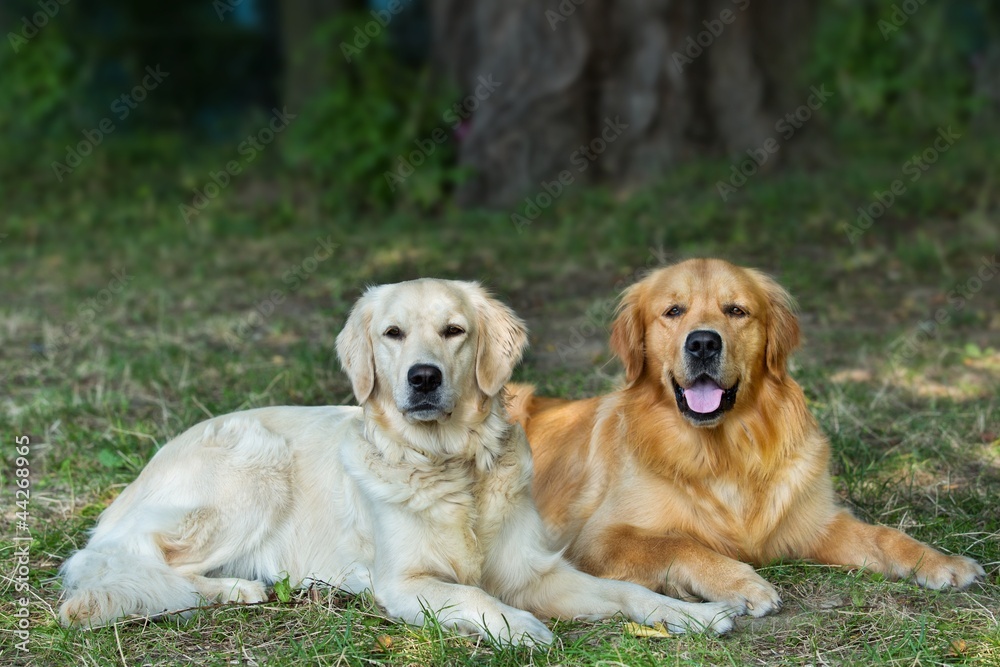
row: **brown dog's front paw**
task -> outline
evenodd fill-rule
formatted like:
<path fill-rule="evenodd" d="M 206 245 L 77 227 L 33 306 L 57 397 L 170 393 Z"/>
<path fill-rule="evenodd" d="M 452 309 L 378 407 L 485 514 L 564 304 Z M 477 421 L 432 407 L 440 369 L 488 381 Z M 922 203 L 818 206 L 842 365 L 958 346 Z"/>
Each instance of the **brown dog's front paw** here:
<path fill-rule="evenodd" d="M 961 589 L 967 587 L 977 580 L 985 576 L 985 569 L 975 561 L 967 557 L 938 555 L 933 561 L 920 565 L 914 574 L 915 581 L 921 586 L 931 589 L 956 588 Z"/>
<path fill-rule="evenodd" d="M 739 562 L 730 562 L 725 571 L 713 578 L 702 577 L 692 582 L 689 590 L 702 599 L 718 602 L 724 602 L 743 613 L 756 617 L 779 612 L 782 606 L 781 598 L 776 588 L 756 573 L 753 567 L 748 564 Z"/>
<path fill-rule="evenodd" d="M 746 608 L 746 613 L 754 617 L 761 617 L 781 610 L 782 604 L 779 594 L 775 587 L 755 573 L 752 573 L 752 577 L 747 577 L 733 592 L 733 596 L 729 601 L 738 604 L 744 604 Z"/>

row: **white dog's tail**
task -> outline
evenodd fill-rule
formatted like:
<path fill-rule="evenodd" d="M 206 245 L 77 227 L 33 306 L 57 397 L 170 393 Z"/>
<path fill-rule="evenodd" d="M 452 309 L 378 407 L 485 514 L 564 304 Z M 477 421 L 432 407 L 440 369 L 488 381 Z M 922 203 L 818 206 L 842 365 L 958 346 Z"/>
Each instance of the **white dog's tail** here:
<path fill-rule="evenodd" d="M 60 617 L 63 624 L 69 626 L 97 627 L 124 617 L 136 615 L 153 617 L 169 612 L 188 609 L 197 605 L 201 599 L 192 582 L 186 579 L 156 556 L 123 552 L 109 553 L 88 548 L 78 552 L 65 562 L 61 568 L 65 589 L 65 599 L 60 609 Z"/>

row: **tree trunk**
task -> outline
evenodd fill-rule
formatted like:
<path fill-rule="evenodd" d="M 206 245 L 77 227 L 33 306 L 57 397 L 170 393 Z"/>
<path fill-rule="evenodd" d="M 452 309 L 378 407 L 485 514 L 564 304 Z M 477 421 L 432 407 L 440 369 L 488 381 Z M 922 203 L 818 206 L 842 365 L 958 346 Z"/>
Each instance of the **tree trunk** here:
<path fill-rule="evenodd" d="M 574 182 L 603 182 L 620 189 L 633 187 L 659 175 L 683 158 L 697 153 L 722 152 L 739 157 L 777 135 L 774 123 L 805 100 L 794 74 L 808 42 L 815 0 L 478 0 L 431 0 L 436 65 L 470 95 L 484 76 L 500 82 L 495 91 L 479 101 L 458 158 L 475 173 L 458 192 L 461 204 L 507 207 L 537 193 L 566 171 Z"/>

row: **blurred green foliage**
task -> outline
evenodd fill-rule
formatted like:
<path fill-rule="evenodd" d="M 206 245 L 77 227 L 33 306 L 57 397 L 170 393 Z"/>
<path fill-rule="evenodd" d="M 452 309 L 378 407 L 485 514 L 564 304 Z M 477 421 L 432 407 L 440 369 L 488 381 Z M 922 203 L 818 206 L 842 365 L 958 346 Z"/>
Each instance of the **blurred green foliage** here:
<path fill-rule="evenodd" d="M 0 48 L 0 194 L 30 199 L 26 189 L 56 184 L 52 165 L 107 113 L 110 100 L 133 86 L 147 64 L 170 63 L 171 78 L 82 165 L 72 185 L 101 189 L 134 190 L 138 181 L 169 197 L 190 197 L 189 190 L 205 180 L 204 174 L 231 159 L 243 129 L 254 129 L 273 101 L 280 106 L 281 64 L 272 27 L 256 32 L 219 19 L 206 2 L 182 0 L 171 6 L 134 4 L 128 0 L 110 0 L 101 6 L 67 3 L 26 45 Z M 456 166 L 457 136 L 442 115 L 459 95 L 433 81 L 428 71 L 394 56 L 385 30 L 357 42 L 372 17 L 366 12 L 351 12 L 317 28 L 312 38 L 325 53 L 321 68 L 330 72 L 329 83 L 301 110 L 275 150 L 268 150 L 252 178 L 266 180 L 280 174 L 319 194 L 324 209 L 344 213 L 367 211 L 435 212 L 443 208 L 464 174 Z M 1000 6 L 987 0 L 921 4 L 919 0 L 823 0 L 819 6 L 811 55 L 797 74 L 807 85 L 825 83 L 837 91 L 822 113 L 843 154 L 867 156 L 896 151 L 943 124 L 960 126 L 997 112 L 997 101 L 979 95 L 976 78 L 1000 78 L 989 55 L 1000 49 Z M 21 18 L 38 8 L 28 0 L 13 0 L 1 13 L 17 31 Z M 443 142 L 430 141 L 436 130 L 448 136 Z M 344 43 L 354 49 L 347 63 Z M 248 186 L 250 176 L 231 189 Z M 273 13 L 276 3 L 260 2 Z"/>
<path fill-rule="evenodd" d="M 362 32 L 365 25 L 377 25 L 370 14 L 349 12 L 320 27 L 313 38 L 326 47 L 327 68 L 333 72 L 330 85 L 313 97 L 298 114 L 283 149 L 290 164 L 323 191 L 324 201 L 352 209 L 363 208 L 383 210 L 397 206 L 425 211 L 440 208 L 462 174 L 455 166 L 455 138 L 442 116 L 454 91 L 434 89 L 428 68 L 419 70 L 397 58 L 391 49 L 387 30 L 380 30 L 374 38 Z M 448 134 L 446 140 L 439 143 L 430 139 L 435 132 Z M 417 160 L 409 160 L 414 150 L 420 154 Z M 401 167 L 402 162 L 415 168 Z"/>
<path fill-rule="evenodd" d="M 985 56 L 1000 39 L 1000 7 L 988 0 L 968 0 L 952 3 L 931 3 L 924 0 L 826 0 L 821 2 L 815 28 L 814 49 L 805 74 L 809 81 L 829 83 L 837 90 L 827 109 L 835 130 L 841 137 L 887 130 L 908 136 L 942 125 L 966 122 L 986 103 L 974 88 L 977 69 L 985 66 Z"/>
<path fill-rule="evenodd" d="M 5 44 L 0 51 L 0 135 L 3 139 L 4 150 L 0 156 L 0 177 L 8 179 L 16 175 L 29 164 L 40 165 L 39 156 L 53 151 L 63 138 L 67 140 L 77 131 L 73 123 L 72 102 L 79 97 L 87 78 L 88 71 L 75 57 L 62 32 L 62 27 L 54 23 L 41 31 L 27 44 L 20 44 L 17 51 Z"/>

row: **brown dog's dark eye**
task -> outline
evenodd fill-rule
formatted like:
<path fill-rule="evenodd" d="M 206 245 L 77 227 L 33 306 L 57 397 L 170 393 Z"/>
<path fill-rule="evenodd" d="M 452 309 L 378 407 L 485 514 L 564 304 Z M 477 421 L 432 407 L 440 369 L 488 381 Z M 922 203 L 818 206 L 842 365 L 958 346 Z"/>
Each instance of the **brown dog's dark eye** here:
<path fill-rule="evenodd" d="M 677 317 L 683 314 L 683 309 L 679 306 L 675 305 L 668 309 L 664 312 L 664 316 L 671 318 Z"/>
<path fill-rule="evenodd" d="M 449 325 L 444 329 L 443 335 L 447 338 L 449 338 L 461 335 L 465 333 L 465 330 L 460 327 L 456 325 Z"/>
<path fill-rule="evenodd" d="M 724 308 L 726 314 L 732 317 L 741 318 L 746 316 L 747 314 L 743 309 L 738 306 L 734 305 L 729 305 Z"/>
<path fill-rule="evenodd" d="M 384 335 L 389 338 L 395 339 L 399 339 L 403 338 L 403 334 L 400 329 L 396 326 L 390 326 L 385 330 Z"/>

